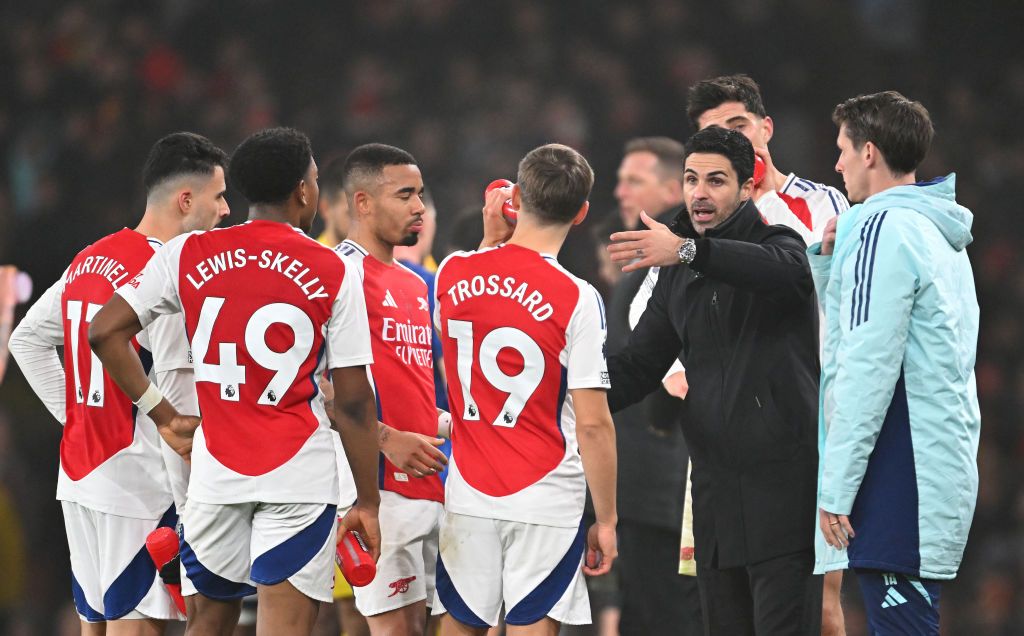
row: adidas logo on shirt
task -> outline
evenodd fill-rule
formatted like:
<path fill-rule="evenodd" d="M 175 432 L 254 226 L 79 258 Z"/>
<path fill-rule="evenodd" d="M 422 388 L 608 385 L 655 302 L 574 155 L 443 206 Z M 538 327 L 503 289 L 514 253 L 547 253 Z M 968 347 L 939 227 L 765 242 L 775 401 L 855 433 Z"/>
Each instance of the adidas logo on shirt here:
<path fill-rule="evenodd" d="M 397 308 L 397 304 L 394 299 L 390 291 L 391 290 L 386 290 L 386 294 L 384 299 L 382 303 L 383 306 L 388 307 Z"/>
<path fill-rule="evenodd" d="M 883 608 L 895 607 L 907 603 L 907 599 L 897 591 L 894 587 L 890 587 L 887 591 L 884 599 L 880 606 Z"/>

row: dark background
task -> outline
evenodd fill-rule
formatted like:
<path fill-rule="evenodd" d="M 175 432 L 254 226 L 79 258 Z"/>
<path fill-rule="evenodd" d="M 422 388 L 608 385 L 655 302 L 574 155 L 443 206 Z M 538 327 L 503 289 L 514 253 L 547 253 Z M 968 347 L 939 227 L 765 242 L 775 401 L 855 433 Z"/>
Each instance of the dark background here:
<path fill-rule="evenodd" d="M 983 312 L 977 374 L 983 416 L 978 507 L 961 574 L 942 594 L 945 634 L 1021 634 L 1024 617 L 1024 435 L 1019 424 L 1024 405 L 1024 369 L 1021 364 L 1024 269 L 1017 189 L 1024 180 L 1024 51 L 1019 40 L 1024 18 L 1021 2 L 930 2 L 926 0 L 799 0 L 478 2 L 449 0 L 284 3 L 265 0 L 145 2 L 3 2 L 0 18 L 0 263 L 12 263 L 33 275 L 37 296 L 87 243 L 138 220 L 145 206 L 139 175 L 145 154 L 156 139 L 177 129 L 201 132 L 229 151 L 246 135 L 267 125 L 292 125 L 310 134 L 319 164 L 369 140 L 408 148 L 418 159 L 438 207 L 439 231 L 434 253 L 440 258 L 460 213 L 478 214 L 483 186 L 496 177 L 514 178 L 518 159 L 533 146 L 557 140 L 585 153 L 597 173 L 590 219 L 562 254 L 569 268 L 597 282 L 593 228 L 617 210 L 612 194 L 623 142 L 637 135 L 667 135 L 683 140 L 692 132 L 685 116 L 685 92 L 695 81 L 723 73 L 747 72 L 761 84 L 766 106 L 777 125 L 772 154 L 781 170 L 840 187 L 830 112 L 837 102 L 857 94 L 894 89 L 925 104 L 933 116 L 938 137 L 919 175 L 923 179 L 956 171 L 959 199 L 976 213 L 971 254 Z M 0 547 L 0 617 L 7 616 L 10 633 L 54 634 L 70 598 L 66 546 L 55 488 L 59 431 L 13 365 L 0 392 Z M 233 194 L 230 224 L 245 220 L 245 208 Z M 857 609 L 850 607 L 851 634 L 858 633 Z"/>

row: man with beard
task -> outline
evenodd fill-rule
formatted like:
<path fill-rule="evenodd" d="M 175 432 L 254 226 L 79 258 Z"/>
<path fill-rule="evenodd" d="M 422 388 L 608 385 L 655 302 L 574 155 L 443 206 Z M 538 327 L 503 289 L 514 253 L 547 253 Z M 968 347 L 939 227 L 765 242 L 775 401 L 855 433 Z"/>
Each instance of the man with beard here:
<path fill-rule="evenodd" d="M 403 432 L 418 434 L 412 442 L 419 446 L 408 463 L 385 452 L 379 463 L 383 547 L 376 577 L 368 586 L 356 588 L 356 608 L 366 617 L 372 634 L 424 634 L 427 612 L 433 601 L 439 530 L 443 513 L 444 487 L 439 475 L 447 459 L 437 448 L 444 441 L 433 437 L 438 429 L 438 413 L 435 405 L 432 336 L 427 285 L 417 274 L 394 259 L 394 247 L 415 245 L 424 226 L 424 182 L 419 168 L 409 152 L 383 144 L 367 144 L 354 149 L 345 162 L 343 177 L 352 222 L 348 236 L 337 249 L 358 273 L 366 299 L 374 363 L 368 368 L 376 399 L 382 452 L 386 450 L 388 438 Z"/>
<path fill-rule="evenodd" d="M 689 214 L 679 216 L 671 229 L 643 214 L 640 219 L 651 229 L 613 234 L 612 260 L 626 263 L 624 271 L 657 266 L 662 268 L 650 300 L 624 351 L 608 359 L 612 385 L 608 398 L 613 411 L 638 400 L 656 388 L 681 349 L 691 389 L 682 407 L 684 437 L 691 454 L 697 575 L 706 634 L 819 634 L 822 582 L 812 574 L 814 528 L 812 510 L 816 492 L 816 393 L 818 382 L 817 309 L 802 239 L 788 227 L 765 225 L 752 201 L 754 152 L 749 140 L 738 132 L 712 126 L 693 135 L 685 146 L 684 198 Z"/>
<path fill-rule="evenodd" d="M 625 636 L 632 634 L 695 634 L 701 632 L 699 597 L 695 578 L 678 574 L 678 558 L 688 457 L 679 426 L 680 398 L 685 397 L 686 375 L 677 361 L 664 384 L 678 387 L 667 391 L 660 388 L 640 403 L 614 414 L 619 465 L 618 495 L 620 557 L 617 565 L 621 598 L 620 632 Z M 679 141 L 665 137 L 635 138 L 626 143 L 614 193 L 619 203 L 621 220 L 630 231 L 639 227 L 642 210 L 669 224 L 683 209 L 683 185 L 684 147 Z M 624 274 L 613 286 L 608 307 L 608 348 L 611 355 L 625 347 L 631 327 L 643 312 L 658 276 L 658 267 Z M 589 579 L 592 584 L 603 579 Z"/>

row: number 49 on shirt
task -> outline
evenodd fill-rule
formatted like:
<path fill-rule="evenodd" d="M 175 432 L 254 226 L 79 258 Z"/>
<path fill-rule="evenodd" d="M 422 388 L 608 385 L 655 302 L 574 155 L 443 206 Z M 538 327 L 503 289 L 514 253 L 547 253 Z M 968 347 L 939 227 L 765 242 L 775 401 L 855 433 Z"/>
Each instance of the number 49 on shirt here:
<path fill-rule="evenodd" d="M 271 303 L 260 308 L 253 313 L 244 328 L 244 349 L 254 361 L 266 370 L 275 372 L 269 383 L 261 391 L 257 404 L 277 406 L 295 380 L 303 362 L 311 351 L 314 340 L 314 326 L 307 314 L 297 307 L 286 303 Z M 209 297 L 204 300 L 192 344 L 196 382 L 212 382 L 220 385 L 219 397 L 227 401 L 239 401 L 240 385 L 246 384 L 246 368 L 237 363 L 237 349 L 240 344 L 233 342 L 218 342 L 219 363 L 206 363 L 214 325 L 225 302 L 225 298 Z M 282 352 L 274 351 L 266 345 L 267 330 L 276 323 L 285 324 L 293 331 L 294 337 L 291 347 Z"/>

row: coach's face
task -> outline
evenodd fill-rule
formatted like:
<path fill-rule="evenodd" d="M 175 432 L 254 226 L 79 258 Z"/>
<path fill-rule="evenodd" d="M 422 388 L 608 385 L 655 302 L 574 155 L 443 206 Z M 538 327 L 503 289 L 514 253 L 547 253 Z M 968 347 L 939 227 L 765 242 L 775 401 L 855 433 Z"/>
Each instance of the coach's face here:
<path fill-rule="evenodd" d="M 381 242 L 394 246 L 411 246 L 416 244 L 424 227 L 425 206 L 423 201 L 424 185 L 419 167 L 412 164 L 384 166 L 382 177 L 372 195 L 370 221 L 373 231 Z"/>
<path fill-rule="evenodd" d="M 208 179 L 201 176 L 188 180 L 189 190 L 178 197 L 184 213 L 183 228 L 185 232 L 200 230 L 210 230 L 217 226 L 230 212 L 225 196 L 226 190 L 225 175 L 222 166 L 215 166 L 213 173 Z"/>
<path fill-rule="evenodd" d="M 703 237 L 707 229 L 717 227 L 730 217 L 750 195 L 753 181 L 749 179 L 742 185 L 738 183 L 738 177 L 729 159 L 724 155 L 712 153 L 692 153 L 686 158 L 684 174 L 684 195 L 690 220 L 697 233 Z"/>
<path fill-rule="evenodd" d="M 755 148 L 765 148 L 773 135 L 773 122 L 770 116 L 762 117 L 748 111 L 741 102 L 725 102 L 714 108 L 707 110 L 698 117 L 698 128 L 702 129 L 712 126 L 716 126 L 740 132 L 748 139 Z"/>

